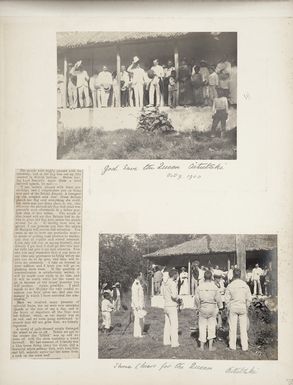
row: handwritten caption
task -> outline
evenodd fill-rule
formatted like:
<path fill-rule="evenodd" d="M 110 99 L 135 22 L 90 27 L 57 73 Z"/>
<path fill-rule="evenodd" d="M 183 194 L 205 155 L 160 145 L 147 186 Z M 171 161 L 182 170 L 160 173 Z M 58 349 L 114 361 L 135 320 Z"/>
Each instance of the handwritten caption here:
<path fill-rule="evenodd" d="M 215 370 L 212 366 L 208 365 L 199 364 L 196 362 L 170 362 L 158 363 L 143 361 L 144 362 L 132 363 L 126 363 L 116 362 L 114 365 L 114 369 L 123 369 L 134 370 L 141 369 L 139 370 L 146 369 L 151 369 L 159 371 L 163 371 L 175 369 L 176 370 L 187 370 L 185 369 L 198 370 L 208 372 Z M 244 366 L 242 367 L 236 367 L 232 366 L 227 368 L 221 368 L 221 372 L 222 371 L 227 374 L 240 375 L 240 374 L 247 375 L 253 375 L 258 373 L 258 368 L 254 367 L 255 366 L 249 367 Z"/>
<path fill-rule="evenodd" d="M 225 167 L 224 163 L 219 162 L 205 161 L 197 161 L 182 165 L 163 162 L 153 163 L 147 163 L 140 165 L 131 165 L 127 163 L 118 163 L 114 165 L 110 164 L 104 165 L 101 171 L 101 175 L 103 176 L 111 174 L 117 174 L 121 172 L 130 173 L 144 173 L 148 174 L 153 173 L 160 172 L 166 177 L 172 179 L 178 180 L 183 179 L 192 180 L 201 179 L 204 174 L 203 172 L 209 170 L 213 170 L 217 172 L 223 171 Z"/>

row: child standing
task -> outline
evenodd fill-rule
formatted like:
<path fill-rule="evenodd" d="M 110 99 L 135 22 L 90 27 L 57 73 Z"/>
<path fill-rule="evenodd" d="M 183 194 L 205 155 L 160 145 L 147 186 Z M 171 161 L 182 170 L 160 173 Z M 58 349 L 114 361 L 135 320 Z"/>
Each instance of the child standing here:
<path fill-rule="evenodd" d="M 218 126 L 219 122 L 221 123 L 221 136 L 222 136 L 226 129 L 226 123 L 228 116 L 228 102 L 227 97 L 223 95 L 223 91 L 220 89 L 218 89 L 218 97 L 215 98 L 213 104 L 212 110 L 213 114 L 213 121 L 211 131 L 212 129 L 212 137 L 214 137 Z"/>
<path fill-rule="evenodd" d="M 168 104 L 171 108 L 175 108 L 177 105 L 177 84 L 176 75 L 176 71 L 171 71 L 171 76 L 169 77 L 168 92 Z"/>
<path fill-rule="evenodd" d="M 102 326 L 104 331 L 107 333 L 109 332 L 111 325 L 111 312 L 113 311 L 114 307 L 110 299 L 111 299 L 110 293 L 106 292 L 103 295 L 103 299 L 101 305 L 102 317 L 103 321 Z"/>

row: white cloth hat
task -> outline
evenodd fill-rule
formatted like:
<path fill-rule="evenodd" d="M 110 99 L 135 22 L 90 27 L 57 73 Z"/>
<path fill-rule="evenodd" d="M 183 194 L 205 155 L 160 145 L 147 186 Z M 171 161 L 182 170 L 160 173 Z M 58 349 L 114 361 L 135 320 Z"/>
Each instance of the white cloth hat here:
<path fill-rule="evenodd" d="M 140 59 L 136 56 L 133 57 L 133 62 L 135 63 L 139 62 Z"/>

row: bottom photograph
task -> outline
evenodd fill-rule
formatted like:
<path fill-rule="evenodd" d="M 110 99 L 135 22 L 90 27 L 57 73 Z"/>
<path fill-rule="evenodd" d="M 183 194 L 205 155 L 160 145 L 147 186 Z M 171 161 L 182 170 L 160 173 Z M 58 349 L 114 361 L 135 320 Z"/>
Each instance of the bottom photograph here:
<path fill-rule="evenodd" d="M 102 359 L 132 359 L 173 359 L 258 360 L 276 360 L 278 356 L 278 272 L 277 235 L 267 234 L 99 234 L 99 281 L 98 294 L 99 320 L 98 356 Z"/>

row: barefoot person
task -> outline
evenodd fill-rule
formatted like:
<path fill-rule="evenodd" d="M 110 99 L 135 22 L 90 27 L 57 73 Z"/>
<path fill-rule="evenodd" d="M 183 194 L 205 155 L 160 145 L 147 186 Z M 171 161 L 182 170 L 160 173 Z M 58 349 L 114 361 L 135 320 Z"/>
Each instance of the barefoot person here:
<path fill-rule="evenodd" d="M 131 294 L 132 292 L 131 302 L 131 306 L 133 310 L 134 318 L 134 337 L 140 338 L 144 336 L 142 336 L 143 324 L 143 320 L 142 313 L 145 306 L 144 299 L 144 293 L 141 280 L 142 280 L 142 276 L 141 273 L 138 273 L 132 285 Z"/>
<path fill-rule="evenodd" d="M 222 301 L 220 292 L 218 288 L 212 280 L 212 272 L 208 270 L 204 272 L 204 282 L 200 283 L 196 290 L 195 297 L 195 303 L 199 311 L 199 333 L 200 349 L 204 351 L 204 346 L 208 338 L 209 346 L 209 350 L 212 351 L 216 349 L 213 346 L 213 341 L 216 336 L 216 325 L 217 321 L 216 319 L 218 312 L 222 307 Z"/>
<path fill-rule="evenodd" d="M 165 322 L 164 329 L 164 336 L 163 341 L 164 345 L 171 345 L 171 347 L 179 347 L 178 336 L 178 311 L 177 307 L 180 300 L 177 293 L 177 286 L 176 281 L 178 277 L 178 272 L 176 269 L 172 269 L 169 273 L 169 278 L 165 281 L 163 281 L 161 289 L 161 294 L 163 295 L 164 301 Z"/>
<path fill-rule="evenodd" d="M 241 275 L 241 270 L 238 268 L 234 268 L 233 275 L 233 281 L 227 286 L 225 294 L 225 299 L 228 311 L 229 311 L 229 348 L 236 351 L 237 324 L 239 319 L 240 330 L 241 346 L 244 351 L 248 350 L 248 337 L 247 333 L 248 317 L 248 309 L 250 305 L 252 299 L 250 290 L 246 282 L 240 279 Z"/>

